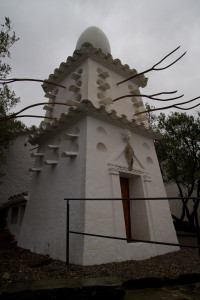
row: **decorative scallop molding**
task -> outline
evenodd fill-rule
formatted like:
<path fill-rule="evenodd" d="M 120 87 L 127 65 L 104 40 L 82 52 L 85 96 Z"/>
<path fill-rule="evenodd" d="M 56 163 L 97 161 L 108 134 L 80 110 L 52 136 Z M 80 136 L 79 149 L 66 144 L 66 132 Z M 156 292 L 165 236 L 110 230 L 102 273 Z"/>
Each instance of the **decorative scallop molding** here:
<path fill-rule="evenodd" d="M 121 68 L 122 65 L 120 59 L 116 58 L 118 59 L 114 59 L 113 62 L 113 63 L 117 68 Z"/>
<path fill-rule="evenodd" d="M 44 110 L 49 111 L 51 112 L 53 109 L 54 108 L 47 105 L 46 104 L 43 108 Z"/>
<path fill-rule="evenodd" d="M 57 68 L 56 68 L 54 72 L 55 75 L 59 76 L 62 72 L 62 70 L 61 70 Z"/>
<path fill-rule="evenodd" d="M 137 74 L 137 71 L 134 69 L 129 69 L 131 68 L 127 65 L 122 65 L 121 61 L 118 59 L 113 59 L 112 55 L 107 53 L 107 54 L 103 53 L 101 49 L 97 49 L 92 46 L 91 44 L 85 42 L 79 50 L 75 50 L 73 54 L 73 57 L 69 56 L 66 62 L 62 62 L 59 67 L 58 69 L 55 69 L 54 74 L 50 74 L 48 79 L 47 80 L 47 81 L 52 82 L 59 82 L 63 79 L 66 74 L 70 73 L 74 64 L 74 69 L 77 65 L 77 64 L 82 62 L 84 58 L 86 58 L 90 57 L 108 67 L 114 71 L 120 74 L 126 78 L 131 76 Z M 141 87 L 145 87 L 147 83 L 147 78 L 143 75 L 140 76 L 133 79 L 133 81 Z M 42 86 L 45 92 L 51 91 L 54 87 L 50 83 L 46 82 L 44 82 Z"/>
<path fill-rule="evenodd" d="M 46 127 L 47 124 L 50 123 L 50 119 L 48 122 L 48 120 L 45 120 L 41 121 L 41 123 L 42 127 Z"/>
<path fill-rule="evenodd" d="M 139 122 L 135 116 L 132 120 L 128 120 L 126 116 L 118 116 L 117 112 L 114 110 L 107 111 L 105 105 L 96 106 L 89 100 L 83 99 L 75 108 L 74 106 L 70 107 L 67 113 L 65 112 L 61 113 L 60 118 L 54 118 L 52 122 L 46 124 L 45 128 L 38 128 L 40 129 L 29 136 L 29 141 L 32 145 L 36 145 L 38 142 L 38 140 L 53 131 L 58 129 L 59 127 L 63 127 L 63 122 L 70 123 L 73 117 L 81 117 L 83 112 L 91 114 L 108 121 L 109 122 L 113 122 L 118 125 L 124 127 L 124 125 L 131 130 L 133 130 L 136 132 L 142 132 L 142 134 L 154 138 L 158 139 L 162 138 L 163 134 L 158 130 L 148 126 L 145 122 Z"/>
<path fill-rule="evenodd" d="M 45 96 L 45 97 L 50 99 L 55 100 L 56 96 L 56 95 L 50 93 L 46 93 Z"/>

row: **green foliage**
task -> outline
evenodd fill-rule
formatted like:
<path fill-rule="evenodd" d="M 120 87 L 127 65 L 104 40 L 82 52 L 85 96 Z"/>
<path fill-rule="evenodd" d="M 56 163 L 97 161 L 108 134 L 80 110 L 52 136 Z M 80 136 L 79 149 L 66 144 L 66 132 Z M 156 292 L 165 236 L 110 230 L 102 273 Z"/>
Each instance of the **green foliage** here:
<path fill-rule="evenodd" d="M 10 49 L 14 43 L 20 39 L 16 37 L 15 32 L 11 32 L 12 30 L 11 22 L 9 18 L 5 17 L 5 23 L 1 25 L 0 38 L 0 79 L 5 79 L 10 74 L 11 70 L 10 65 L 3 61 L 7 58 L 10 58 Z M 25 128 L 25 125 L 19 121 L 11 119 L 8 121 L 0 122 L 0 164 L 5 163 L 5 153 L 9 146 L 10 141 L 15 138 L 17 133 L 22 129 Z M 20 98 L 16 96 L 14 92 L 8 84 L 2 84 L 0 87 L 0 116 L 2 118 L 11 114 L 10 111 L 20 100 Z"/>
<path fill-rule="evenodd" d="M 195 118 L 184 113 L 171 113 L 168 117 L 162 113 L 157 117 L 157 125 L 164 133 L 163 139 L 159 141 L 155 141 L 155 146 L 163 177 L 165 183 L 174 183 L 177 185 L 180 195 L 182 197 L 182 212 L 180 217 L 173 216 L 174 220 L 180 224 L 186 216 L 187 218 L 191 229 L 194 229 L 194 221 L 197 216 L 197 212 L 199 201 L 194 199 L 189 201 L 189 199 L 183 197 L 190 197 L 196 188 L 197 196 L 198 198 L 200 195 L 200 155 L 199 157 L 200 149 L 200 117 Z M 189 210 L 188 205 L 192 201 L 193 203 L 193 208 Z"/>
<path fill-rule="evenodd" d="M 149 125 L 153 128 L 156 128 L 157 126 L 157 118 L 156 114 L 155 114 L 151 112 L 148 112 L 146 113 L 147 115 Z M 150 105 L 149 103 L 145 103 L 146 112 L 147 111 L 151 110 L 149 109 L 154 109 L 155 107 Z"/>
<path fill-rule="evenodd" d="M 10 47 L 19 39 L 15 37 L 15 32 L 11 32 L 11 22 L 9 18 L 5 18 L 5 24 L 1 25 L 0 38 L 0 79 L 5 79 L 10 74 L 11 70 L 11 69 L 10 65 L 4 62 L 3 63 L 3 59 L 8 58 L 10 58 Z M 19 101 L 19 98 L 16 97 L 15 94 L 8 85 L 5 84 L 0 87 L 0 112 L 1 116 L 3 116 L 7 114 L 11 108 L 15 106 Z"/>
<path fill-rule="evenodd" d="M 177 183 L 179 190 L 181 189 L 181 193 L 183 196 L 183 192 L 182 188 L 187 191 L 187 196 L 191 195 L 194 189 L 197 178 L 197 174 L 199 173 L 199 159 L 198 155 L 200 148 L 200 118 L 195 118 L 184 113 L 172 113 L 167 117 L 161 113 L 158 118 L 158 128 L 164 130 L 164 136 L 162 140 L 155 143 L 157 153 L 160 164 L 165 182 L 169 183 L 172 182 Z"/>

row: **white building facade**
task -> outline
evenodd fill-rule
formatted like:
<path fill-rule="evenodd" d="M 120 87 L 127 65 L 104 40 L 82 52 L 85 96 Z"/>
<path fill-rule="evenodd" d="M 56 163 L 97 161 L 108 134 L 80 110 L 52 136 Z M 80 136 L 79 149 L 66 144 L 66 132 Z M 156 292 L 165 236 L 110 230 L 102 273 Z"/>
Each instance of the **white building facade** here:
<path fill-rule="evenodd" d="M 145 110 L 141 97 L 133 97 L 140 93 L 139 89 L 146 86 L 148 80 L 142 75 L 117 86 L 122 81 L 137 73 L 126 65 L 122 65 L 119 59 L 113 59 L 110 53 L 110 45 L 104 33 L 96 27 L 90 27 L 80 36 L 74 54 L 53 73 L 43 85 L 45 96 L 49 98 L 49 105 L 45 106 L 46 114 L 42 127 L 29 138 L 30 143 L 38 146 L 38 152 L 34 154 L 35 158 L 35 165 L 31 167 L 32 177 L 29 192 L 29 198 L 19 235 L 18 246 L 65 261 L 66 257 L 66 202 L 64 198 L 70 199 L 70 230 L 85 233 L 104 235 L 142 240 L 178 243 L 171 216 L 168 201 L 146 200 L 127 200 L 132 198 L 166 197 L 166 194 L 153 142 L 155 138 L 162 137 L 159 132 L 150 128 L 145 113 L 136 118 L 135 113 Z M 139 260 L 166 253 L 179 250 L 179 248 L 165 245 L 148 244 L 143 242 L 131 242 L 72 234 L 69 241 L 70 263 L 88 265 L 135 259 Z M 117 101 L 113 100 L 124 95 L 132 96 Z M 91 200 L 72 200 L 73 198 L 89 199 Z M 109 198 L 109 200 L 94 200 L 98 198 Z M 114 198 L 128 198 L 123 201 Z"/>

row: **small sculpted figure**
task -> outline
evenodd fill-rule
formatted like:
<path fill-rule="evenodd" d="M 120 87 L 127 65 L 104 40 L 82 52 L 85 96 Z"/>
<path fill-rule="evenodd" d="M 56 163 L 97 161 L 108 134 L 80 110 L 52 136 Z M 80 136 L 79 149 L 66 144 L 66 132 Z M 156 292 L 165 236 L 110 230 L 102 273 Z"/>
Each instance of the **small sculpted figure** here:
<path fill-rule="evenodd" d="M 131 132 L 128 130 L 124 130 L 123 136 L 126 143 L 127 143 L 125 148 L 124 151 L 126 160 L 128 164 L 128 168 L 130 172 L 133 168 L 133 160 L 134 152 L 132 147 L 130 143 L 131 136 Z"/>

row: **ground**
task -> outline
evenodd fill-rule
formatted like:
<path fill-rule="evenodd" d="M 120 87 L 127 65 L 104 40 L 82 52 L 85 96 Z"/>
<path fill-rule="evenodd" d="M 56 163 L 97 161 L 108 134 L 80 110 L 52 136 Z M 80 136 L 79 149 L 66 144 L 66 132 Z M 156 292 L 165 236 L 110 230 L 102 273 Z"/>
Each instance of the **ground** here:
<path fill-rule="evenodd" d="M 17 247 L 15 242 L 11 241 L 7 238 L 5 232 L 0 235 L 0 284 L 7 282 L 13 282 L 21 280 L 33 280 L 53 278 L 86 278 L 109 277 L 113 277 L 122 281 L 126 281 L 136 279 L 153 277 L 160 278 L 177 278 L 181 275 L 186 274 L 192 274 L 196 273 L 200 274 L 200 259 L 198 249 L 183 248 L 179 251 L 155 257 L 142 261 L 133 261 L 135 260 L 117 263 L 112 263 L 90 266 L 83 266 L 73 265 L 67 266 L 64 261 L 54 260 L 46 256 L 36 254 L 24 249 Z M 179 237 L 180 244 L 197 245 L 196 238 L 187 238 Z"/>

